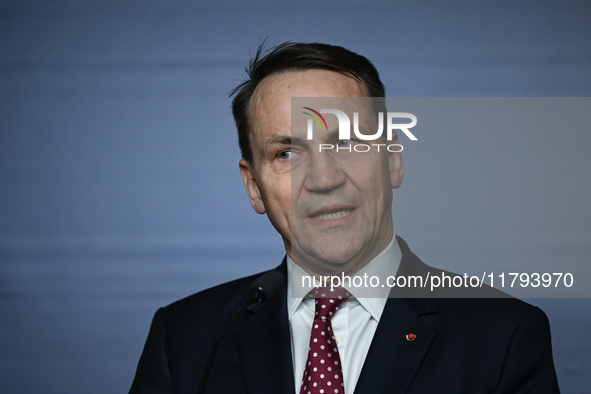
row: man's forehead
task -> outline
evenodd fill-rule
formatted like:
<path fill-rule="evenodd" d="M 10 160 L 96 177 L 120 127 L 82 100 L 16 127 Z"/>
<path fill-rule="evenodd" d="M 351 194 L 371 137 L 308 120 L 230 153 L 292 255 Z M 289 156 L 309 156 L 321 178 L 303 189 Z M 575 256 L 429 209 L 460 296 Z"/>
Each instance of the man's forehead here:
<path fill-rule="evenodd" d="M 367 97 L 366 89 L 363 83 L 351 76 L 333 71 L 313 69 L 315 70 L 293 71 L 275 74 L 265 77 L 258 85 L 253 94 L 251 102 L 251 108 L 254 115 L 258 115 L 257 111 L 275 105 L 289 106 L 292 97 Z"/>
<path fill-rule="evenodd" d="M 313 69 L 315 70 L 293 71 L 270 75 L 263 79 L 256 88 L 251 99 L 250 110 L 251 123 L 256 134 L 264 130 L 278 129 L 285 133 L 291 126 L 291 99 L 295 97 L 367 97 L 366 89 L 362 82 L 350 76 L 333 71 Z"/>

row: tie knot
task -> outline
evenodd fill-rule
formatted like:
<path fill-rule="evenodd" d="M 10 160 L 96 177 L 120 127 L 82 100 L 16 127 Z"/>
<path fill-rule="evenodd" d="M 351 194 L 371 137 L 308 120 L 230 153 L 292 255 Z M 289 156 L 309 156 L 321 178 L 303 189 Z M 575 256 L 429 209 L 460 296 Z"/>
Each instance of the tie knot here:
<path fill-rule="evenodd" d="M 332 289 L 327 287 L 321 287 L 311 291 L 308 295 L 309 298 L 314 298 L 316 303 L 316 308 L 315 319 L 320 319 L 324 321 L 327 319 L 331 320 L 333 316 L 342 304 L 344 302 L 350 297 L 350 293 L 341 287 L 336 287 Z"/>

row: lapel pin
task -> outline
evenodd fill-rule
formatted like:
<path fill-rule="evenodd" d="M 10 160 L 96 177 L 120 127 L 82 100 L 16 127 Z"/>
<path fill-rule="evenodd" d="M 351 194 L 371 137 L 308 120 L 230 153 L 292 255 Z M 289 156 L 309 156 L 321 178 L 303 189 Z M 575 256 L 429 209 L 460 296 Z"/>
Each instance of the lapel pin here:
<path fill-rule="evenodd" d="M 406 335 L 406 339 L 409 341 L 414 341 L 416 339 L 416 335 L 412 333 L 410 333 Z"/>

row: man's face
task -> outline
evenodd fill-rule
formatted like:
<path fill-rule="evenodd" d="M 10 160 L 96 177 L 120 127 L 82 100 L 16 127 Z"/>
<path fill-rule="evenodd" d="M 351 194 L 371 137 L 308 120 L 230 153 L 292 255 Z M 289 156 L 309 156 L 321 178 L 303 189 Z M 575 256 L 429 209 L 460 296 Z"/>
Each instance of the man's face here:
<path fill-rule="evenodd" d="M 325 116 L 329 132 L 316 132 L 313 141 L 307 139 L 305 127 L 292 127 L 292 116 L 297 117 L 298 111 L 292 112 L 292 97 L 324 97 L 339 98 L 368 96 L 364 85 L 352 77 L 326 70 L 310 70 L 302 72 L 292 72 L 269 76 L 260 83 L 253 95 L 250 107 L 251 122 L 253 130 L 250 137 L 253 154 L 253 165 L 242 159 L 240 163 L 241 173 L 253 208 L 260 214 L 267 213 L 271 222 L 283 238 L 286 249 L 292 259 L 310 273 L 318 275 L 351 274 L 360 269 L 385 248 L 393 235 L 391 207 L 393 187 L 398 187 L 402 180 L 403 170 L 400 153 L 389 153 L 384 149 L 361 153 L 319 151 L 318 146 L 322 143 L 344 146 L 359 143 L 359 141 L 338 141 L 338 123 L 335 116 Z M 360 127 L 365 126 L 375 132 L 377 120 L 371 112 L 360 110 Z M 349 108 L 351 121 L 353 108 Z"/>

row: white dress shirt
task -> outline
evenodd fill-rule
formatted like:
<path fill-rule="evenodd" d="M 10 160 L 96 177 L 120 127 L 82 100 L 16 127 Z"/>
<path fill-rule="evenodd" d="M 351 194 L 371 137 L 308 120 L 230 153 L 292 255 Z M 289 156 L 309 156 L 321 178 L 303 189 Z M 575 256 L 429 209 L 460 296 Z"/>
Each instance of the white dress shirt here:
<path fill-rule="evenodd" d="M 343 287 L 353 295 L 339 309 L 332 318 L 333 331 L 336 338 L 341 360 L 345 394 L 353 393 L 375 332 L 387 300 L 390 288 L 385 285 L 386 276 L 396 274 L 401 260 L 402 253 L 394 235 L 391 241 L 386 248 L 367 265 L 351 277 L 360 276 L 378 276 L 381 282 L 377 288 L 366 289 L 350 286 L 347 282 Z M 295 392 L 299 393 L 304 370 L 308 355 L 308 350 L 315 309 L 315 303 L 313 299 L 304 298 L 313 287 L 302 286 L 302 276 L 311 276 L 287 256 L 288 289 L 288 315 L 290 324 L 291 336 L 292 358 L 294 370 Z"/>

